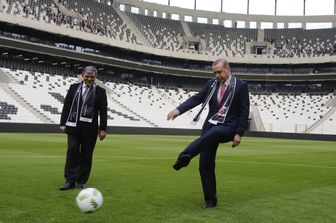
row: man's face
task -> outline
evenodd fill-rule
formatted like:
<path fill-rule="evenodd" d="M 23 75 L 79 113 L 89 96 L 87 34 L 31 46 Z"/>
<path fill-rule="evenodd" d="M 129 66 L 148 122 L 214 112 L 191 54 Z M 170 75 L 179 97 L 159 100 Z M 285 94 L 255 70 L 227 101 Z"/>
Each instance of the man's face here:
<path fill-rule="evenodd" d="M 94 72 L 84 72 L 83 74 L 82 72 L 82 77 L 84 82 L 86 86 L 91 86 L 95 81 L 96 77 L 96 73 Z"/>
<path fill-rule="evenodd" d="M 216 78 L 222 83 L 223 83 L 227 80 L 229 79 L 230 75 L 230 70 L 226 68 L 224 68 L 222 63 L 217 63 L 215 66 L 214 64 L 212 68 L 214 75 L 215 73 Z"/>

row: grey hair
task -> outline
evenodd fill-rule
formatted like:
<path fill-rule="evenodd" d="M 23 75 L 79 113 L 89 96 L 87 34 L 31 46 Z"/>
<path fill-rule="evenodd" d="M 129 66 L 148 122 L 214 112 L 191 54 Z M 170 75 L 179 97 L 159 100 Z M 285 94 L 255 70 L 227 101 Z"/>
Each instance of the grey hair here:
<path fill-rule="evenodd" d="M 223 68 L 226 68 L 230 70 L 230 66 L 227 60 L 223 58 L 221 58 L 216 60 L 215 60 L 212 65 L 213 66 L 214 66 L 220 63 L 222 64 Z"/>
<path fill-rule="evenodd" d="M 82 73 L 83 74 L 86 72 L 94 72 L 97 76 L 98 74 L 98 72 L 95 66 L 87 66 L 83 68 Z"/>

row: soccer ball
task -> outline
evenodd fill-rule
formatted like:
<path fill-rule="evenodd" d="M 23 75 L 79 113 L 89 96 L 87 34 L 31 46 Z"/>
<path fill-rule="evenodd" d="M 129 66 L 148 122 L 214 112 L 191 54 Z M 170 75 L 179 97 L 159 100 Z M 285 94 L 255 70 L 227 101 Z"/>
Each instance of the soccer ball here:
<path fill-rule="evenodd" d="M 80 191 L 76 198 L 76 201 L 77 205 L 81 211 L 87 213 L 94 212 L 99 209 L 102 205 L 103 201 L 103 197 L 101 192 L 98 190 L 94 188 L 87 188 Z"/>

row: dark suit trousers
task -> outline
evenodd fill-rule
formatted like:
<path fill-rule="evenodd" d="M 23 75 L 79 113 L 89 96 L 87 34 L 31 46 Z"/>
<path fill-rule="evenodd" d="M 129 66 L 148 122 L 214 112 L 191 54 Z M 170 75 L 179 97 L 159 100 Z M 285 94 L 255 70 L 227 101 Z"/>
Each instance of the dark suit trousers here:
<path fill-rule="evenodd" d="M 205 201 L 212 200 L 217 201 L 216 192 L 216 187 L 215 164 L 216 154 L 219 143 L 223 143 L 228 142 L 233 140 L 234 134 L 234 130 L 232 127 L 221 125 L 214 125 L 206 123 L 201 136 L 194 141 L 182 152 L 190 155 L 194 157 L 200 154 L 199 164 L 199 168 L 204 196 Z"/>
<path fill-rule="evenodd" d="M 64 170 L 65 179 L 69 182 L 76 182 L 80 184 L 86 183 L 90 175 L 92 164 L 92 159 L 93 153 L 97 138 L 97 136 L 91 137 L 86 137 L 71 135 L 68 134 L 68 145 L 66 161 L 65 166 L 65 172 Z"/>

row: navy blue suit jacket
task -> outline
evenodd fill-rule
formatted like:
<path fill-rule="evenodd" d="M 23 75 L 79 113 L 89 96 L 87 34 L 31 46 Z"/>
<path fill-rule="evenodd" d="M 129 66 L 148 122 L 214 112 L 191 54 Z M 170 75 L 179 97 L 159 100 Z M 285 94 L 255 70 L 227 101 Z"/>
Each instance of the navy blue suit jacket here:
<path fill-rule="evenodd" d="M 242 136 L 248 125 L 249 110 L 250 108 L 249 96 L 247 83 L 243 81 L 238 78 L 237 77 L 236 88 L 234 94 L 232 103 L 228 112 L 224 123 L 218 125 L 224 125 L 232 127 L 236 133 Z M 177 108 L 180 112 L 182 114 L 187 111 L 204 102 L 206 99 L 211 89 L 211 85 L 216 80 L 211 79 L 201 88 L 199 92 L 188 99 L 179 106 Z M 220 82 L 217 83 L 217 88 L 209 102 L 209 113 L 203 126 L 203 132 L 206 125 L 208 127 L 208 121 L 211 117 L 217 113 L 224 102 L 228 95 L 228 90 L 225 94 L 220 105 L 218 105 L 217 99 L 217 95 L 219 88 Z"/>

